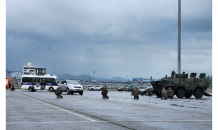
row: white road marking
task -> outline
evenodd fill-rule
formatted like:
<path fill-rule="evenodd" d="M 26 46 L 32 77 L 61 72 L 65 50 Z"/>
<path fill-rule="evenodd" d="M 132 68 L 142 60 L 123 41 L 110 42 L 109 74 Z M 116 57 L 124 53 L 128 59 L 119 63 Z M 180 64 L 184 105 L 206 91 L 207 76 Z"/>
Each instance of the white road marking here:
<path fill-rule="evenodd" d="M 81 122 L 79 123 L 86 122 L 94 122 L 92 121 L 55 121 L 57 122 L 53 121 L 55 122 L 34 122 L 34 124 L 37 123 L 44 124 L 49 123 L 53 123 L 51 124 L 56 123 L 74 123 L 75 122 L 76 123 Z M 27 123 L 31 123 L 29 122 L 11 122 L 9 123 L 5 123 L 8 124 L 16 124 Z M 106 121 L 94 121 L 99 123 L 100 122 L 108 122 Z"/>
<path fill-rule="evenodd" d="M 117 121 L 112 121 L 115 122 L 123 122 L 121 123 L 128 122 L 212 122 L 212 120 L 146 120 L 130 121 L 121 120 Z M 51 124 L 56 123 L 75 123 L 90 122 L 94 122 L 92 121 L 58 121 L 56 122 L 34 122 L 34 124 L 37 123 L 44 124 L 49 123 L 53 123 Z M 19 124 L 24 123 L 22 124 L 27 123 L 31 123 L 29 122 L 11 122 L 9 123 L 5 123 L 8 124 Z M 108 121 L 93 121 L 96 123 L 105 123 Z"/>
<path fill-rule="evenodd" d="M 7 110 L 5 111 L 10 113 L 11 112 L 25 112 L 26 114 L 26 111 L 25 110 L 19 111 L 21 110 L 13 111 L 9 111 Z M 41 112 L 44 111 L 60 111 L 58 110 L 40 110 Z M 39 111 L 37 110 L 32 110 L 35 111 Z"/>
<path fill-rule="evenodd" d="M 72 116 L 70 115 L 31 115 L 34 117 L 40 116 L 38 117 L 47 116 L 45 117 L 52 116 L 62 116 L 60 117 L 67 116 Z M 25 115 L 27 116 L 23 115 L 12 115 L 8 116 L 7 114 L 7 117 L 11 117 L 9 116 L 14 117 L 30 117 L 30 115 Z"/>
<path fill-rule="evenodd" d="M 124 122 L 212 122 L 212 120 L 137 120 L 139 121 L 135 120 L 137 121 L 121 121 Z"/>
<path fill-rule="evenodd" d="M 43 108 L 49 108 L 47 107 L 24 107 L 18 106 L 20 107 L 14 106 L 12 107 L 7 107 L 7 109 L 10 108 L 24 108 L 22 109 L 35 108 L 35 109 L 38 108 L 36 109 Z"/>
<path fill-rule="evenodd" d="M 41 103 L 45 104 L 54 108 L 56 108 L 62 111 L 69 112 L 67 113 L 73 114 L 80 117 L 84 118 L 91 121 L 92 122 L 96 122 L 96 120 L 91 119 L 82 115 L 76 114 L 78 113 L 71 112 L 71 111 L 60 108 L 46 103 L 32 98 L 22 94 L 19 95 L 22 95 L 26 97 Z"/>

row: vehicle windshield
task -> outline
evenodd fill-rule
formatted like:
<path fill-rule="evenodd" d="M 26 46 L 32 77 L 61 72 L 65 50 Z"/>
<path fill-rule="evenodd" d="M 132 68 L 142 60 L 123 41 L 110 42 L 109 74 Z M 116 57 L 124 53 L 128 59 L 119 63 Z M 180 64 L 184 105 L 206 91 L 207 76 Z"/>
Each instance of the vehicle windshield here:
<path fill-rule="evenodd" d="M 69 80 L 68 79 L 67 84 L 75 84 L 73 85 L 78 84 L 79 84 L 77 81 Z"/>
<path fill-rule="evenodd" d="M 146 87 L 139 87 L 139 89 L 146 89 Z"/>

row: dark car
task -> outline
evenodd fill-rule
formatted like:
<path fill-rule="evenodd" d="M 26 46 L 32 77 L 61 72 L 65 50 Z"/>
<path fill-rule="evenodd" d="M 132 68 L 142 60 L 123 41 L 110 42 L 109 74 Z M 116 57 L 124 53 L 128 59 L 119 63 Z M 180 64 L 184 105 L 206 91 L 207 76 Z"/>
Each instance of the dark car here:
<path fill-rule="evenodd" d="M 124 87 L 123 90 L 124 91 L 132 91 L 134 87 L 135 86 L 129 85 L 128 85 Z"/>
<path fill-rule="evenodd" d="M 147 95 L 147 91 L 150 87 L 153 91 L 154 94 L 154 91 L 153 86 L 145 86 L 147 87 L 143 86 L 141 87 L 139 87 L 140 94 L 143 95 Z"/>
<path fill-rule="evenodd" d="M 146 90 L 147 87 L 139 87 L 140 94 L 142 95 L 146 95 L 147 91 L 147 88 Z"/>
<path fill-rule="evenodd" d="M 116 89 L 119 91 L 123 91 L 125 86 L 123 86 Z"/>

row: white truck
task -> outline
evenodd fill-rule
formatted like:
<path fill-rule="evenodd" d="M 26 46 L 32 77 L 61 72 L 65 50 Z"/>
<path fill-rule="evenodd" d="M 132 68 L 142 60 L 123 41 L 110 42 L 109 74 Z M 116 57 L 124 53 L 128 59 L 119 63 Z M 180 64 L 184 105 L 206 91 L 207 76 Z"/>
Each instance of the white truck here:
<path fill-rule="evenodd" d="M 67 94 L 71 94 L 78 93 L 81 95 L 83 94 L 83 88 L 81 84 L 79 84 L 79 82 L 75 80 L 62 80 L 58 85 L 61 89 L 62 92 L 67 92 Z"/>
<path fill-rule="evenodd" d="M 100 85 L 96 85 L 92 87 L 87 88 L 89 89 L 87 90 L 94 91 L 101 91 L 102 90 L 102 86 Z"/>

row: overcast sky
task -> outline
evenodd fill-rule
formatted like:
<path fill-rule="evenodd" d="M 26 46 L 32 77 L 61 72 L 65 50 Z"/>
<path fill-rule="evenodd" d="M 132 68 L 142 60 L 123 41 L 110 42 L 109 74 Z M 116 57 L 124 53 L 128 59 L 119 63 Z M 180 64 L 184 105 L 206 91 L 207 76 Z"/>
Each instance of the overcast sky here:
<path fill-rule="evenodd" d="M 134 77 L 152 78 L 161 78 L 166 75 L 170 76 L 172 69 L 177 72 L 178 23 L 178 0 L 112 0 L 108 1 L 98 0 L 20 0 L 18 1 L 6 0 L 6 69 L 11 70 L 18 71 L 30 61 L 32 65 L 38 68 L 46 68 L 48 73 L 70 74 L 75 75 L 96 73 L 96 77 L 103 78 L 111 78 L 117 76 L 127 78 L 127 75 Z M 205 73 L 212 76 L 212 0 L 181 0 L 181 71 L 201 73 Z"/>

